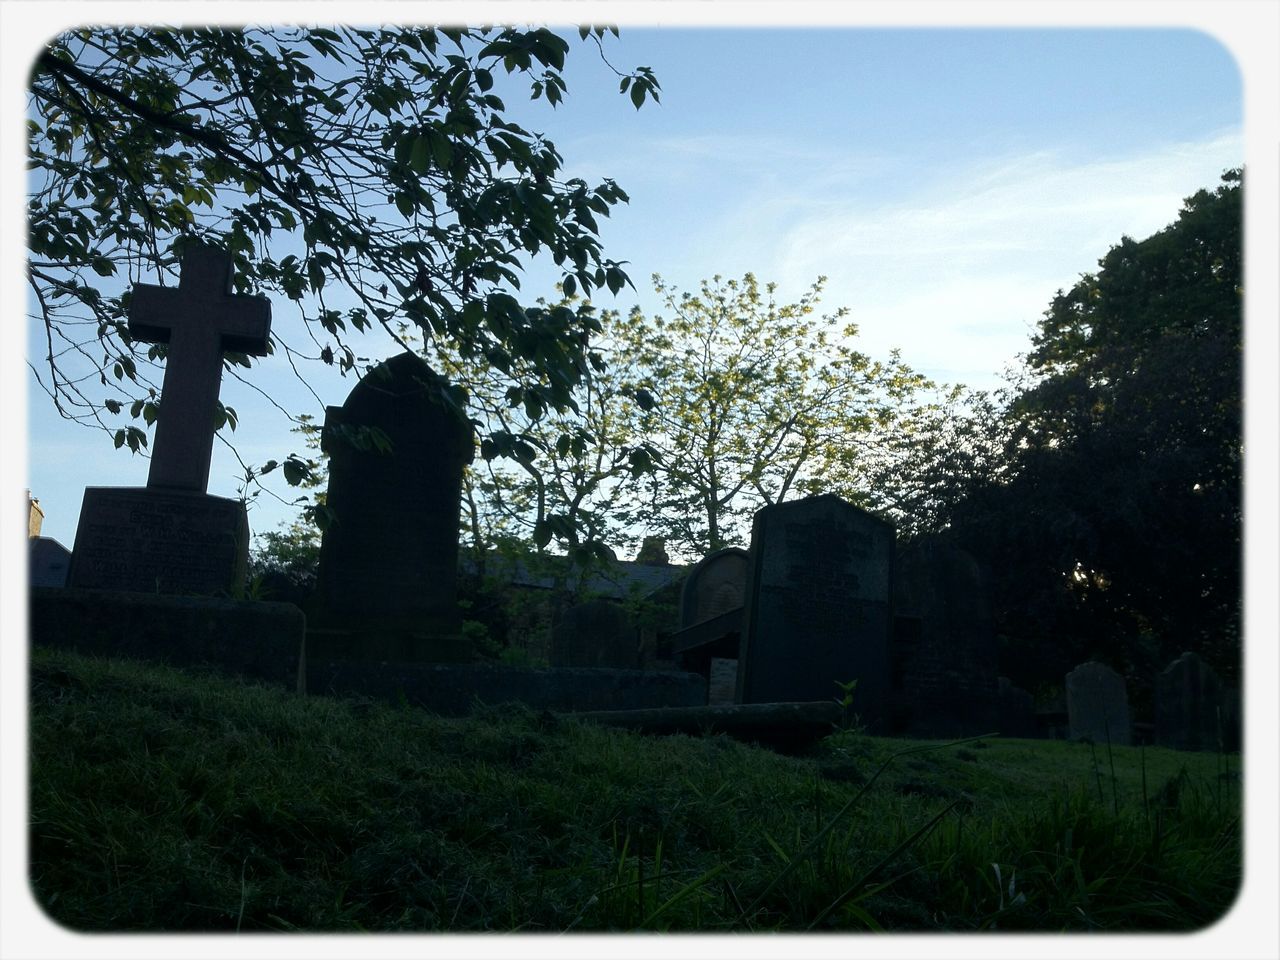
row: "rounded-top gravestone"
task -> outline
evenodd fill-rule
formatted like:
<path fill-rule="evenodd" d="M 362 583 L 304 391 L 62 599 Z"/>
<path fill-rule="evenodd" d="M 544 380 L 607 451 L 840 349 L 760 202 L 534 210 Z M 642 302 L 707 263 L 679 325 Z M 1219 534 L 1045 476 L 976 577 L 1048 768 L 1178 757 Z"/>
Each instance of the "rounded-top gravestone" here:
<path fill-rule="evenodd" d="M 1130 716 L 1124 679 L 1104 663 L 1089 661 L 1077 667 L 1066 676 L 1065 683 L 1069 731 L 1070 739 L 1088 739 L 1098 744 L 1109 743 L 1127 746 L 1131 744 Z"/>
<path fill-rule="evenodd" d="M 749 552 L 739 547 L 729 547 L 708 555 L 696 565 L 686 578 L 681 595 L 681 626 L 685 627 L 710 620 L 717 616 L 742 607 L 745 601 L 745 591 L 750 562 Z"/>
<path fill-rule="evenodd" d="M 461 619 L 456 599 L 457 555 L 462 471 L 475 452 L 472 424 L 445 400 L 446 383 L 417 355 L 405 352 L 370 370 L 340 407 L 327 408 L 321 448 L 330 456 L 327 505 L 334 516 L 322 540 L 315 609 L 316 626 L 335 633 L 308 648 L 355 659 L 466 660 L 471 656 L 461 638 Z"/>

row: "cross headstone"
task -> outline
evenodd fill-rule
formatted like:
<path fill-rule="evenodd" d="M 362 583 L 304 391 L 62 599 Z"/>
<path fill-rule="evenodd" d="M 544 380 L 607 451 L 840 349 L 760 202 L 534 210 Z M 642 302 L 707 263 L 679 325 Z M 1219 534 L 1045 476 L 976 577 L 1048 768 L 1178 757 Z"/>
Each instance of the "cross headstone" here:
<path fill-rule="evenodd" d="M 462 637 L 456 593 L 460 501 L 463 469 L 475 454 L 472 423 L 443 400 L 444 381 L 417 355 L 406 352 L 377 365 L 362 378 L 341 407 L 327 407 L 321 446 L 330 458 L 326 505 L 334 515 L 322 538 L 315 603 L 309 619 L 308 659 L 466 661 L 473 653 Z M 380 450 L 371 430 L 390 445 Z"/>
<path fill-rule="evenodd" d="M 889 523 L 830 494 L 764 507 L 754 516 L 737 697 L 740 703 L 829 700 L 841 695 L 837 684 L 857 680 L 852 709 L 872 729 L 884 729 L 890 680 L 891 601 L 895 530 Z"/>
<path fill-rule="evenodd" d="M 260 356 L 266 354 L 270 328 L 270 301 L 264 297 L 231 294 L 232 259 L 228 253 L 193 243 L 183 254 L 178 288 L 139 283 L 134 287 L 128 312 L 130 332 L 136 340 L 168 344 L 159 413 L 156 418 L 148 487 L 202 491 L 207 490 L 215 428 L 215 419 L 224 353 L 234 351 Z"/>
<path fill-rule="evenodd" d="M 270 328 L 270 302 L 264 297 L 231 295 L 232 259 L 227 253 L 194 243 L 185 248 L 177 289 L 140 283 L 133 290 L 129 311 L 130 329 L 136 339 L 169 344 L 147 488 L 86 488 L 72 553 L 69 586 L 163 594 L 236 595 L 243 586 L 247 564 L 248 522 L 244 503 L 206 494 L 223 357 L 229 350 L 264 355 Z"/>
<path fill-rule="evenodd" d="M 1088 739 L 1097 744 L 1131 745 L 1130 715 L 1124 681 L 1120 675 L 1104 664 L 1091 661 L 1080 665 L 1067 675 L 1065 681 L 1069 734 L 1070 739 Z"/>

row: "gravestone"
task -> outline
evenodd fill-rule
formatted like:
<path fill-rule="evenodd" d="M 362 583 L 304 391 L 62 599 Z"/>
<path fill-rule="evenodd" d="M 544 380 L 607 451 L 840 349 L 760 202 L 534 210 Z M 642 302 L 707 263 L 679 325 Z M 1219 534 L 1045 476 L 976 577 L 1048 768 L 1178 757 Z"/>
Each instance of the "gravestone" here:
<path fill-rule="evenodd" d="M 996 728 L 1002 737 L 1011 738 L 1035 738 L 1039 736 L 1039 728 L 1036 717 L 1034 699 L 1031 693 L 1013 685 L 1007 677 L 998 677 Z"/>
<path fill-rule="evenodd" d="M 1226 733 L 1229 720 L 1223 687 L 1217 676 L 1199 656 L 1191 652 L 1184 652 L 1155 678 L 1155 741 L 1157 745 L 1179 750 L 1211 751 L 1219 749 L 1219 733 Z"/>
<path fill-rule="evenodd" d="M 992 730 L 997 718 L 997 689 L 998 652 L 988 600 L 985 573 L 973 556 L 940 536 L 919 538 L 897 555 L 894 573 L 894 687 L 896 727 L 903 732 L 923 737 L 975 735 Z"/>
<path fill-rule="evenodd" d="M 889 691 L 892 577 L 895 532 L 892 525 L 830 494 L 764 507 L 754 516 L 737 697 L 740 703 L 828 700 L 840 694 L 837 684 L 857 679 L 852 709 L 870 729 L 884 729 Z"/>
<path fill-rule="evenodd" d="M 443 399 L 445 384 L 420 357 L 407 351 L 369 370 L 341 407 L 327 407 L 321 447 L 329 456 L 329 483 L 326 503 L 334 518 L 323 534 L 308 644 L 308 658 L 426 661 L 466 661 L 473 653 L 461 635 L 461 618 L 456 598 L 459 512 L 463 468 L 473 457 L 474 439 L 471 423 Z"/>
<path fill-rule="evenodd" d="M 1077 667 L 1066 676 L 1065 681 L 1069 736 L 1073 740 L 1088 739 L 1097 744 L 1131 745 L 1130 717 L 1124 679 L 1108 666 L 1091 660 Z"/>
<path fill-rule="evenodd" d="M 732 659 L 713 657 L 709 662 L 707 703 L 712 706 L 731 704 L 735 702 L 739 661 L 736 657 Z"/>
<path fill-rule="evenodd" d="M 686 628 L 743 607 L 745 600 L 745 591 L 750 559 L 747 551 L 736 547 L 729 547 L 711 554 L 695 565 L 686 578 L 681 594 L 681 627 Z"/>
<path fill-rule="evenodd" d="M 606 600 L 590 600 L 565 610 L 552 630 L 549 661 L 553 667 L 602 667 L 632 669 L 638 667 L 639 641 L 637 629 L 621 606 Z"/>
<path fill-rule="evenodd" d="M 737 685 L 736 672 L 739 659 L 746 585 L 750 564 L 749 552 L 737 547 L 729 547 L 708 555 L 695 566 L 686 577 L 680 595 L 680 628 L 671 638 L 671 647 L 683 668 L 707 677 L 710 703 L 735 702 Z"/>
<path fill-rule="evenodd" d="M 264 297 L 231 294 L 232 258 L 224 252 L 192 242 L 184 249 L 178 288 L 139 284 L 133 288 L 128 314 L 130 332 L 136 340 L 168 344 L 166 363 L 146 488 L 86 488 L 72 553 L 68 586 L 165 594 L 234 595 L 243 586 L 247 564 L 248 524 L 243 502 L 206 494 L 215 431 L 223 354 L 230 352 L 265 355 L 270 331 L 270 302 Z"/>

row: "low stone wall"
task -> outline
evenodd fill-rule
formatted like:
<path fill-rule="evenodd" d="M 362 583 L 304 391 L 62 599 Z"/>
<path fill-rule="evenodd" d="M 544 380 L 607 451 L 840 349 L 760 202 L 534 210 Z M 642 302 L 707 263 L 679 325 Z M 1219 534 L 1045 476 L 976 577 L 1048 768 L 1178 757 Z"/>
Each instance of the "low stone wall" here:
<path fill-rule="evenodd" d="M 488 664 L 419 664 L 340 660 L 306 662 L 307 693 L 339 696 L 362 695 L 394 703 L 403 702 L 446 716 L 463 716 L 472 710 L 477 701 L 489 705 L 518 701 L 534 709 L 567 712 L 698 706 L 706 704 L 706 679 L 697 674 L 672 671 L 648 671 L 602 668 L 560 668 L 538 669 Z"/>
<path fill-rule="evenodd" d="M 92 655 L 156 661 L 176 666 L 208 666 L 229 673 L 298 690 L 306 618 L 298 607 L 284 603 L 193 598 L 153 594 L 70 588 L 31 588 L 29 630 L 32 644 Z"/>

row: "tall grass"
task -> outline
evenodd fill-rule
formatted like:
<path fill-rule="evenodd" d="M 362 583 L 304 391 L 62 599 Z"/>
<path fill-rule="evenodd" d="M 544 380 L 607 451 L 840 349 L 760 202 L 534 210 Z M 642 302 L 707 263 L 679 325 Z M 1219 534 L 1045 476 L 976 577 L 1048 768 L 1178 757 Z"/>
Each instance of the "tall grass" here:
<path fill-rule="evenodd" d="M 945 744 L 876 739 L 851 730 L 834 732 L 805 757 L 784 757 L 719 736 L 653 738 L 505 706 L 456 720 L 367 701 L 298 697 L 213 676 L 36 650 L 32 659 L 30 879 L 35 897 L 55 921 L 80 930 L 551 931 L 702 930 L 1182 930 L 1209 924 L 1229 908 L 1240 879 L 1240 788 L 1225 756 L 1111 747 L 1109 796 L 1101 796 L 1096 753 L 1084 744 L 986 739 Z"/>

